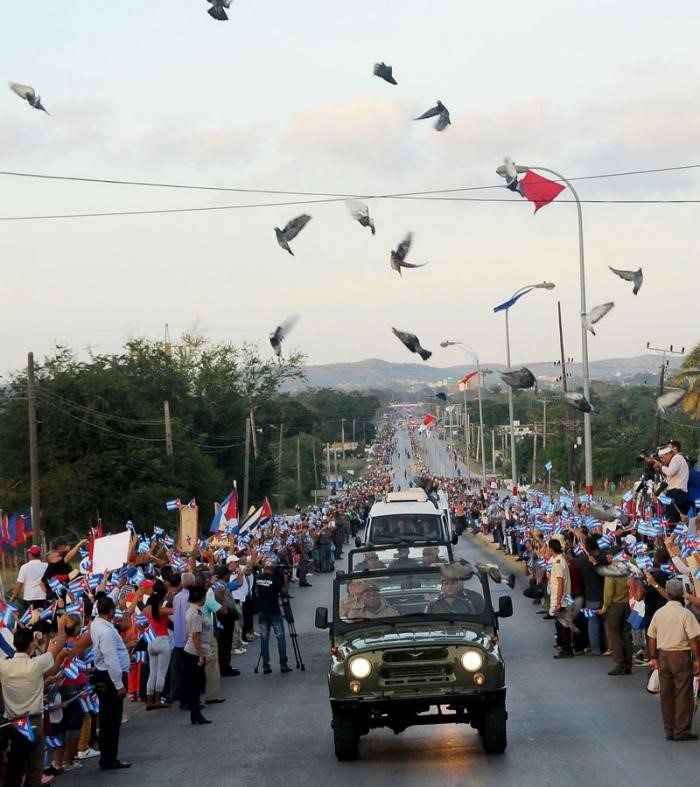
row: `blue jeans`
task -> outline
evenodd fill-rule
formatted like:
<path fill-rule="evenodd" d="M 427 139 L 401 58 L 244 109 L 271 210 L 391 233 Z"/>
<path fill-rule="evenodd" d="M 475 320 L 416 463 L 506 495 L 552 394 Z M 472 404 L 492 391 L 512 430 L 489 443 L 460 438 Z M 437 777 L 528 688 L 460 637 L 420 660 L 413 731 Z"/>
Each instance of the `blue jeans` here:
<path fill-rule="evenodd" d="M 599 656 L 603 651 L 604 637 L 602 636 L 603 617 L 597 615 L 587 619 L 589 644 L 592 652 Z M 594 602 L 590 601 L 587 605 L 590 610 L 599 610 L 602 606 L 602 602 Z"/>
<path fill-rule="evenodd" d="M 281 615 L 266 615 L 260 614 L 258 619 L 261 643 L 261 654 L 264 668 L 269 668 L 270 664 L 269 642 L 270 638 L 270 627 L 274 630 L 277 642 L 280 666 L 286 666 L 287 662 L 286 643 L 283 620 Z"/>

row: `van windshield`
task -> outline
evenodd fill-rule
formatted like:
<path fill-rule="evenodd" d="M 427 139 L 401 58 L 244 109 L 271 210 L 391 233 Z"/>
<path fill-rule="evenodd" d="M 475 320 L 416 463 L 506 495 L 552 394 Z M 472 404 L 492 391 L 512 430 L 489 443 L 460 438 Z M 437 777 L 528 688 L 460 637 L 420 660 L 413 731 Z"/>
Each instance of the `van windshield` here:
<path fill-rule="evenodd" d="M 388 543 L 395 543 L 399 541 L 422 540 L 440 540 L 444 537 L 441 516 L 437 514 L 397 514 L 392 515 L 377 516 L 372 518 L 369 539 L 373 544 Z"/>

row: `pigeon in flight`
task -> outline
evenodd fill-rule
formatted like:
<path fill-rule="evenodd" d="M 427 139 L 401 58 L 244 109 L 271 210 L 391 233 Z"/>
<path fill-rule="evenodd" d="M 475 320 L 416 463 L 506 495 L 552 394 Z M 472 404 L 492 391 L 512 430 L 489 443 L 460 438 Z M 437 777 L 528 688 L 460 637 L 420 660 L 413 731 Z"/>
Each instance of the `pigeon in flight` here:
<path fill-rule="evenodd" d="M 392 72 L 392 67 L 382 62 L 378 63 L 375 63 L 373 71 L 374 75 L 393 85 L 397 85 L 398 83 L 394 78 Z"/>
<path fill-rule="evenodd" d="M 563 396 L 563 400 L 566 405 L 585 413 L 595 412 L 595 409 L 582 393 L 574 392 L 564 392 Z"/>
<path fill-rule="evenodd" d="M 347 208 L 354 219 L 358 221 L 361 226 L 370 228 L 373 236 L 376 232 L 374 220 L 370 216 L 368 206 L 364 203 L 354 199 L 348 199 L 345 203 Z"/>
<path fill-rule="evenodd" d="M 515 164 L 510 158 L 506 157 L 504 160 L 506 184 L 506 188 L 511 191 L 519 193 L 522 196 L 524 196 L 522 188 L 518 178 L 518 173 Z"/>
<path fill-rule="evenodd" d="M 219 21 L 227 21 L 229 18 L 224 9 L 229 9 L 233 0 L 207 0 L 212 6 L 207 13 L 213 18 Z"/>
<path fill-rule="evenodd" d="M 298 316 L 294 315 L 283 322 L 270 334 L 270 343 L 275 354 L 279 358 L 281 357 L 282 343 L 285 339 L 298 320 Z"/>
<path fill-rule="evenodd" d="M 435 106 L 429 109 L 420 116 L 414 119 L 417 120 L 426 119 L 431 117 L 438 116 L 438 119 L 435 125 L 435 130 L 442 131 L 451 123 L 449 111 L 439 99 Z"/>
<path fill-rule="evenodd" d="M 444 392 L 440 392 L 436 394 L 436 398 L 437 398 L 446 403 L 447 401 L 447 394 Z"/>
<path fill-rule="evenodd" d="M 44 111 L 46 114 L 50 114 L 41 103 L 40 97 L 31 86 L 24 85 L 12 82 L 7 83 L 11 90 L 23 99 L 27 101 L 33 108 Z"/>
<path fill-rule="evenodd" d="M 312 218 L 307 214 L 303 214 L 289 221 L 283 229 L 276 227 L 274 228 L 279 246 L 286 250 L 293 256 L 295 256 L 287 243 L 291 242 Z"/>
<path fill-rule="evenodd" d="M 444 348 L 457 345 L 458 343 L 459 342 L 449 340 L 445 340 L 441 342 L 440 341 L 440 346 Z"/>
<path fill-rule="evenodd" d="M 592 326 L 604 317 L 614 306 L 614 302 L 608 302 L 597 306 L 592 309 L 586 314 L 582 314 L 582 322 L 585 328 L 595 336 L 596 334 Z"/>
<path fill-rule="evenodd" d="M 419 354 L 422 360 L 426 361 L 431 357 L 432 352 L 423 348 L 415 335 L 407 332 L 402 331 L 392 327 L 392 330 L 394 334 L 411 352 Z"/>
<path fill-rule="evenodd" d="M 637 294 L 643 283 L 643 275 L 641 267 L 634 271 L 616 269 L 609 266 L 609 269 L 615 274 L 626 281 L 630 281 L 634 283 L 633 294 Z"/>
<path fill-rule="evenodd" d="M 667 409 L 669 409 L 680 403 L 685 396 L 687 392 L 685 389 L 670 389 L 656 399 L 656 406 L 661 413 L 665 413 Z"/>
<path fill-rule="evenodd" d="M 522 368 L 501 373 L 501 379 L 513 389 L 528 389 L 536 386 L 536 379 L 532 372 L 524 366 Z"/>
<path fill-rule="evenodd" d="M 391 268 L 396 271 L 402 276 L 401 268 L 417 268 L 422 267 L 428 264 L 427 262 L 422 264 L 413 264 L 405 262 L 405 259 L 410 249 L 413 237 L 413 233 L 409 232 L 404 239 L 398 246 L 396 250 L 392 250 L 390 259 L 391 261 Z"/>

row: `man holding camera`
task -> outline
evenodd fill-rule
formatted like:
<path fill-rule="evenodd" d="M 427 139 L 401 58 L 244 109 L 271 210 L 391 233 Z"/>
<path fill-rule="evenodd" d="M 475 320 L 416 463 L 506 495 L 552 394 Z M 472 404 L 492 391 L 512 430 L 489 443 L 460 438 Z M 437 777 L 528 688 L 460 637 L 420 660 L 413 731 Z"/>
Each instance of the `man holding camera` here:
<path fill-rule="evenodd" d="M 287 598 L 287 585 L 275 561 L 268 559 L 264 564 L 262 573 L 257 575 L 255 581 L 257 593 L 258 620 L 261 642 L 261 656 L 263 664 L 263 674 L 271 674 L 269 646 L 270 631 L 272 627 L 276 636 L 281 673 L 287 673 L 292 671 L 287 662 L 286 642 L 283 619 L 279 601 L 281 596 Z"/>
<path fill-rule="evenodd" d="M 664 494 L 672 500 L 671 504 L 666 506 L 665 514 L 669 522 L 679 522 L 682 515 L 686 515 L 690 506 L 687 491 L 688 486 L 689 470 L 687 462 L 681 453 L 681 446 L 680 442 L 673 440 L 665 447 L 659 450 L 657 459 L 646 456 L 645 460 L 664 476 L 667 486 Z"/>

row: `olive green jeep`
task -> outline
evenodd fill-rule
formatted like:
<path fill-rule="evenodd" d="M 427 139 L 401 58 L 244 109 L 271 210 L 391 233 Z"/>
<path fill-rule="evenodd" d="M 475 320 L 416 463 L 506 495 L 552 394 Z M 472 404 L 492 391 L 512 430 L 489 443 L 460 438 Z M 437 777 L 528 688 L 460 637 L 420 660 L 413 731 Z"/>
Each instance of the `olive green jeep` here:
<path fill-rule="evenodd" d="M 462 562 L 439 565 L 356 570 L 352 573 L 338 572 L 333 585 L 333 620 L 329 623 L 326 607 L 316 609 L 316 627 L 330 629 L 332 659 L 329 674 L 329 687 L 336 758 L 340 760 L 355 760 L 359 753 L 359 738 L 372 728 L 388 727 L 397 734 L 414 725 L 468 723 L 480 733 L 484 750 L 491 754 L 502 753 L 506 747 L 505 667 L 499 644 L 498 621 L 513 614 L 511 596 L 499 595 L 497 611 L 493 609 L 489 581 L 512 585 L 512 577 L 505 580 L 495 566 Z"/>

